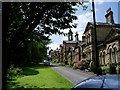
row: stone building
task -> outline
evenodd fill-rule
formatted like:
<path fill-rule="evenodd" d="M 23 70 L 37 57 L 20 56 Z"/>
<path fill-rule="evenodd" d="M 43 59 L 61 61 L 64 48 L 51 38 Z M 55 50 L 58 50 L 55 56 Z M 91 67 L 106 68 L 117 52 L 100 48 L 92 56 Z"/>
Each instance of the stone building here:
<path fill-rule="evenodd" d="M 76 39 L 77 40 L 73 41 L 73 32 L 70 30 L 69 29 L 68 36 L 68 40 L 62 42 L 64 43 L 61 45 L 60 44 L 60 49 L 61 53 L 60 56 L 62 57 L 59 57 L 63 59 L 61 61 L 66 63 L 67 64 L 71 64 L 69 63 L 73 61 L 73 53 L 74 55 L 73 51 L 75 48 L 77 42 L 79 41 L 77 36 L 76 35 Z"/>
<path fill-rule="evenodd" d="M 60 60 L 59 56 L 60 57 L 59 51 L 60 52 L 58 48 L 56 48 L 58 49 L 53 51 L 52 49 L 50 52 L 49 51 L 51 59 L 54 60 L 59 61 Z"/>
<path fill-rule="evenodd" d="M 97 44 L 99 56 L 99 61 L 100 65 L 107 65 L 109 63 L 118 63 L 118 60 L 120 60 L 120 56 L 119 58 L 120 52 L 120 24 L 115 24 L 113 18 L 113 13 L 110 8 L 106 11 L 108 13 L 105 15 L 106 19 L 106 23 L 100 22 L 96 22 L 96 26 L 97 38 Z M 90 58 L 88 59 L 94 60 L 94 43 L 93 45 L 94 37 L 93 28 L 93 24 L 92 22 L 88 22 L 88 23 L 84 32 L 84 37 L 83 42 L 84 40 L 85 44 L 83 47 L 83 53 L 85 54 L 85 58 Z"/>
<path fill-rule="evenodd" d="M 120 61 L 120 24 L 115 24 L 114 22 L 113 15 L 113 11 L 112 13 L 111 8 L 109 8 L 106 12 L 105 18 L 106 16 L 106 22 L 96 22 L 96 28 L 97 38 L 97 42 L 99 61 L 100 65 L 106 65 L 110 63 L 110 64 L 112 63 L 116 64 L 120 62 L 119 59 Z M 86 58 L 94 61 L 95 60 L 95 56 L 94 35 L 94 26 L 93 22 L 88 22 L 82 37 L 82 41 L 79 40 L 78 33 L 76 33 L 75 38 L 75 40 L 73 40 L 73 33 L 71 29 L 68 33 L 68 39 L 67 41 L 63 41 L 63 44 L 60 45 L 59 54 L 55 54 L 59 56 L 59 61 L 62 62 L 69 64 L 72 62 L 75 62 L 82 59 L 82 58 Z"/>

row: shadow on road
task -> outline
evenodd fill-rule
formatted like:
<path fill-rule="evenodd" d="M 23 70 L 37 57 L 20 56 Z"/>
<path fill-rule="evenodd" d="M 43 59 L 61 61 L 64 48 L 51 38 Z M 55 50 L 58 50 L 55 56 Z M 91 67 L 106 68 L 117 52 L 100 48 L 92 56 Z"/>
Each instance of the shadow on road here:
<path fill-rule="evenodd" d="M 55 65 L 51 64 L 50 67 L 57 67 L 59 66 Z"/>

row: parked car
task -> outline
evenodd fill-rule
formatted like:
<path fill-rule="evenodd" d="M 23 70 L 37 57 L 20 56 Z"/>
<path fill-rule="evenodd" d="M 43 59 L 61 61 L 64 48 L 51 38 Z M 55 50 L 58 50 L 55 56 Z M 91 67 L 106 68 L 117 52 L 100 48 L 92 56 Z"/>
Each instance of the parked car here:
<path fill-rule="evenodd" d="M 42 63 L 44 63 L 44 65 L 49 66 L 50 64 L 51 63 L 47 60 L 42 60 Z"/>
<path fill-rule="evenodd" d="M 89 78 L 79 83 L 72 88 L 72 89 L 77 88 L 86 88 L 89 89 L 87 88 L 93 89 L 91 88 L 96 89 L 120 89 L 120 75 L 103 75 L 101 76 L 97 76 Z"/>

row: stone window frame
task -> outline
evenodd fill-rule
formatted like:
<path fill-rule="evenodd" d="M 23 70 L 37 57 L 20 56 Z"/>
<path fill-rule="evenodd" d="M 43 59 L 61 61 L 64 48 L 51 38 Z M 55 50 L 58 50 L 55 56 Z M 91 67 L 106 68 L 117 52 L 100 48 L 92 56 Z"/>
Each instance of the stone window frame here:
<path fill-rule="evenodd" d="M 113 64 L 117 64 L 118 62 L 118 47 L 114 42 L 114 44 L 109 46 L 107 50 L 107 51 L 109 55 L 110 63 Z"/>
<path fill-rule="evenodd" d="M 102 50 L 99 55 L 99 61 L 100 65 L 105 65 L 106 63 L 106 51 L 104 50 Z"/>
<path fill-rule="evenodd" d="M 102 64 L 102 50 L 99 55 L 99 62 L 101 66 Z"/>
<path fill-rule="evenodd" d="M 89 32 L 87 35 L 86 33 L 86 43 L 89 44 L 91 42 L 90 37 L 91 37 Z"/>
<path fill-rule="evenodd" d="M 91 37 L 89 32 L 88 35 L 88 43 L 90 43 L 90 37 Z"/>
<path fill-rule="evenodd" d="M 110 51 L 110 62 L 113 63 L 114 63 L 114 62 L 113 58 L 114 60 L 113 55 L 113 49 L 111 47 L 109 51 Z"/>
<path fill-rule="evenodd" d="M 111 54 L 112 48 L 110 44 L 107 49 L 107 53 L 109 56 L 109 61 L 108 61 L 110 65 L 112 63 Z"/>
<path fill-rule="evenodd" d="M 106 63 L 106 54 L 105 49 L 102 54 L 103 65 L 107 64 Z"/>
<path fill-rule="evenodd" d="M 119 63 L 118 62 L 118 47 L 115 43 L 113 46 L 113 51 L 114 57 L 113 55 L 114 59 L 115 64 Z"/>

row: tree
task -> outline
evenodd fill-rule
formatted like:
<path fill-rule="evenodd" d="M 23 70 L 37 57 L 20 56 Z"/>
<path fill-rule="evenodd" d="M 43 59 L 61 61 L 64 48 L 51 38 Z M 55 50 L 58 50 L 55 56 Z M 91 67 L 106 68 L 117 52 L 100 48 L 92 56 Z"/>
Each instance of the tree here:
<path fill-rule="evenodd" d="M 20 52 L 18 50 L 18 48 L 23 48 L 24 48 L 24 49 L 21 53 L 25 51 L 25 44 L 27 45 L 28 43 L 32 45 L 34 40 L 34 42 L 37 42 L 34 45 L 38 43 L 39 42 L 43 43 L 43 40 L 45 40 L 49 41 L 49 37 L 46 37 L 45 34 L 48 34 L 48 36 L 52 34 L 63 34 L 62 30 L 69 28 L 76 27 L 76 24 L 72 24 L 73 20 L 75 20 L 78 18 L 74 15 L 73 15 L 77 9 L 73 8 L 73 6 L 77 6 L 79 4 L 83 5 L 82 4 L 82 3 L 73 2 L 69 2 L 65 3 L 61 2 L 47 3 L 49 2 L 31 3 L 25 3 L 21 2 L 17 3 L 9 2 L 11 3 L 3 3 L 3 30 L 4 28 L 3 32 L 4 40 L 5 41 L 4 45 L 6 49 L 5 51 L 6 57 L 10 57 L 10 58 L 4 58 L 8 60 L 8 61 L 13 61 L 13 63 L 18 63 L 16 59 L 13 60 L 13 59 L 10 60 L 11 56 L 12 55 L 16 54 L 16 52 Z M 44 48 L 46 45 L 47 44 L 44 44 Z M 12 51 L 13 53 L 13 54 L 11 53 Z M 33 46 L 32 48 L 34 48 Z M 24 61 L 23 59 L 22 61 Z M 22 49 L 19 49 L 20 50 Z"/>
<path fill-rule="evenodd" d="M 77 5 L 77 3 L 47 3 L 43 2 L 45 3 L 3 3 L 3 11 L 5 11 L 6 12 L 9 7 L 9 11 L 6 16 L 10 18 L 7 18 L 6 20 L 7 22 L 4 23 L 7 23 L 8 21 L 8 28 L 7 34 L 9 38 L 9 40 L 13 46 L 19 45 L 18 44 L 19 42 L 23 40 L 29 35 L 31 34 L 31 33 L 38 24 L 41 27 L 38 29 L 41 34 L 53 34 L 57 33 L 61 34 L 60 30 L 68 28 L 71 28 L 76 25 L 71 25 L 69 24 L 73 22 L 72 21 L 77 19 L 77 17 L 71 14 L 75 13 L 75 10 L 77 9 L 74 9 L 71 7 Z M 7 6 L 8 8 L 5 7 Z"/>

